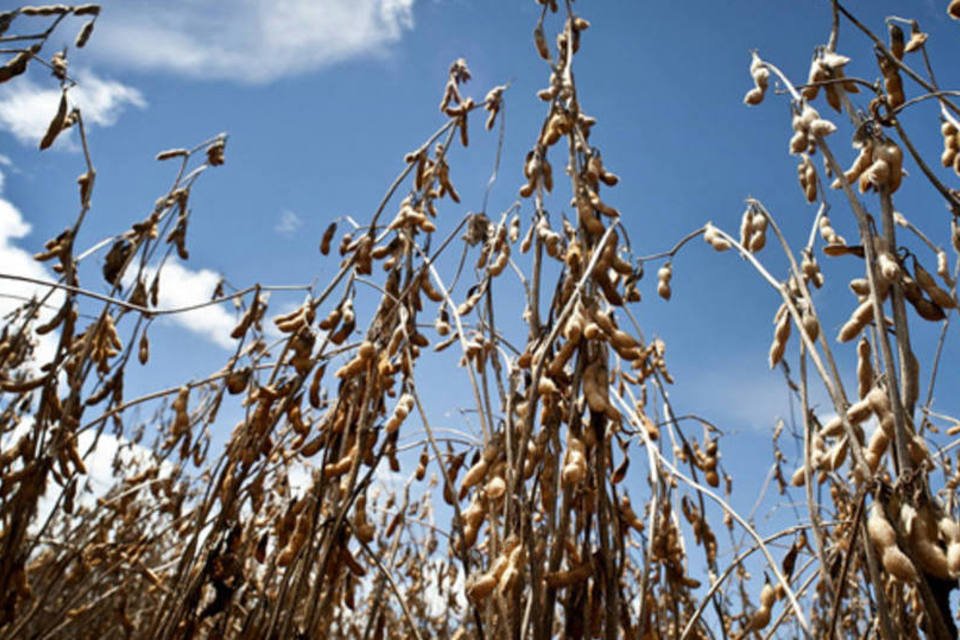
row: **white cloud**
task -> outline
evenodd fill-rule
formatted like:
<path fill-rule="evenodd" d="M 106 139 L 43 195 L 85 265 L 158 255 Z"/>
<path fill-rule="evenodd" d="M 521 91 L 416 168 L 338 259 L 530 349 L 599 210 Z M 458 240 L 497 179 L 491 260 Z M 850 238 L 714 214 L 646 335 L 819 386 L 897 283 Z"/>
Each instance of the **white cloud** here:
<path fill-rule="evenodd" d="M 7 200 L 0 198 L 0 273 L 17 275 L 45 281 L 55 281 L 56 277 L 42 264 L 34 260 L 32 254 L 17 246 L 16 242 L 30 234 L 31 227 L 17 208 Z M 176 261 L 168 261 L 160 278 L 158 306 L 163 309 L 188 306 L 209 301 L 220 278 L 216 272 L 204 269 L 194 272 Z M 225 348 L 236 347 L 229 335 L 236 323 L 225 302 L 182 313 L 163 316 L 168 320 L 204 337 Z M 33 297 L 40 297 L 48 291 L 48 287 L 0 277 L 0 318 L 11 312 Z M 55 331 L 38 337 L 37 355 L 39 362 L 48 362 L 55 354 L 59 334 Z M 48 320 L 63 302 L 63 292 L 55 291 L 38 317 L 40 321 Z"/>
<path fill-rule="evenodd" d="M 216 272 L 205 269 L 193 271 L 176 261 L 167 261 L 160 275 L 158 303 L 159 308 L 164 309 L 185 307 L 210 301 L 213 293 L 221 278 Z M 235 318 L 224 307 L 229 303 L 222 303 L 163 317 L 227 349 L 235 348 L 236 343 L 229 335 L 236 324 Z M 156 271 L 148 270 L 150 279 Z"/>
<path fill-rule="evenodd" d="M 13 164 L 9 157 L 8 157 L 0 153 L 0 165 L 7 167 L 13 168 Z M 5 185 L 5 177 L 4 173 L 0 170 L 0 193 L 2 193 Z"/>
<path fill-rule="evenodd" d="M 44 134 L 56 111 L 60 96 L 60 89 L 51 84 L 40 85 L 27 77 L 0 86 L 0 128 L 8 131 L 23 144 L 36 145 Z M 80 108 L 86 125 L 112 126 L 126 107 L 131 106 L 142 108 L 146 106 L 146 101 L 138 90 L 116 81 L 102 78 L 89 71 L 80 69 L 71 74 L 79 83 L 68 91 L 69 104 Z M 62 133 L 55 145 L 65 148 L 76 148 L 76 143 L 72 139 L 72 131 Z"/>
<path fill-rule="evenodd" d="M 130 0 L 107 7 L 89 46 L 91 52 L 109 63 L 153 70 L 163 70 L 201 79 L 225 79 L 247 83 L 264 83 L 286 76 L 311 71 L 357 56 L 381 54 L 413 27 L 412 0 L 236 0 L 228 5 L 214 0 L 170 0 L 160 3 L 149 0 Z"/>
<path fill-rule="evenodd" d="M 302 227 L 303 221 L 295 212 L 287 210 L 283 212 L 278 222 L 274 228 L 275 231 L 280 234 L 286 236 L 291 236 Z"/>
<path fill-rule="evenodd" d="M 15 242 L 29 234 L 31 227 L 24 219 L 20 211 L 10 201 L 0 198 L 0 271 L 7 274 L 13 274 L 48 281 L 53 279 L 51 273 L 33 258 L 32 254 L 16 246 Z M 0 278 L 0 319 L 34 296 L 40 297 L 47 292 L 48 288 L 25 282 Z M 55 354 L 57 339 L 56 331 L 44 336 L 38 336 L 37 355 L 41 362 L 46 362 L 52 359 Z M 47 302 L 47 306 L 40 314 L 40 320 L 48 319 L 63 302 L 63 294 L 57 290 Z"/>
<path fill-rule="evenodd" d="M 77 437 L 78 450 L 83 458 L 87 473 L 78 477 L 79 484 L 75 497 L 75 505 L 93 508 L 98 498 L 102 497 L 117 483 L 119 478 L 129 476 L 148 466 L 156 460 L 155 454 L 149 449 L 128 439 L 104 432 L 97 438 L 94 430 L 86 430 Z M 48 479 L 45 491 L 39 500 L 37 514 L 29 526 L 34 530 L 47 520 L 65 489 L 52 480 Z M 28 415 L 23 417 L 11 432 L 5 435 L 0 444 L 5 449 L 14 444 L 34 426 L 33 417 Z M 159 461 L 158 480 L 169 476 L 174 472 L 174 464 L 167 460 Z M 120 462 L 121 476 L 114 473 L 114 462 L 118 458 Z M 87 490 L 78 489 L 85 485 Z"/>

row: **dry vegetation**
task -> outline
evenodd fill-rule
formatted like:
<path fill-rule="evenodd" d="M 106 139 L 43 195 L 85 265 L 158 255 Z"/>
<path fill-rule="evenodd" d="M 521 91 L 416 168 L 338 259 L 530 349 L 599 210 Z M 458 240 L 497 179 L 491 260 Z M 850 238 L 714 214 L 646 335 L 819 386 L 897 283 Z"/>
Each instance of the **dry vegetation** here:
<path fill-rule="evenodd" d="M 124 377 L 150 360 L 149 326 L 159 317 L 185 311 L 157 306 L 167 256 L 186 258 L 191 193 L 203 171 L 224 163 L 225 137 L 159 153 L 176 177 L 148 214 L 101 246 L 79 252 L 74 240 L 89 211 L 96 176 L 63 51 L 47 56 L 43 48 L 53 31 L 82 23 L 77 47 L 92 36 L 96 5 L 32 7 L 0 14 L 0 36 L 7 48 L 0 81 L 13 81 L 30 65 L 48 66 L 64 92 L 41 148 L 72 127 L 85 150 L 76 219 L 37 256 L 60 276 L 45 294 L 4 319 L 0 336 L 0 638 L 51 638 L 772 637 L 956 637 L 949 597 L 960 575 L 960 528 L 955 490 L 960 481 L 960 459 L 953 457 L 960 422 L 931 410 L 932 389 L 955 309 L 960 193 L 948 186 L 960 172 L 960 108 L 936 81 L 920 24 L 893 16 L 882 39 L 837 4 L 827 43 L 816 48 L 808 80 L 791 80 L 757 52 L 746 103 L 789 102 L 801 194 L 818 208 L 808 237 L 788 239 L 761 201 L 750 200 L 736 236 L 708 223 L 659 256 L 633 257 L 617 210 L 603 200 L 618 181 L 589 139 L 596 120 L 582 109 L 573 71 L 578 49 L 589 45 L 589 24 L 567 3 L 539 0 L 543 10 L 533 35 L 546 75 L 543 125 L 525 161 L 520 203 L 503 213 L 439 221 L 459 196 L 451 178 L 452 149 L 468 144 L 468 121 L 476 115 L 494 129 L 508 89 L 496 86 L 480 102 L 465 96 L 466 61 L 453 62 L 440 106 L 446 123 L 405 158 L 405 167 L 369 220 L 341 234 L 334 223 L 322 237 L 321 252 L 340 251 L 340 269 L 293 313 L 273 318 L 262 286 L 224 293 L 208 304 L 240 303 L 233 356 L 210 377 L 134 399 L 124 397 Z M 781 298 L 770 355 L 802 405 L 804 460 L 788 469 L 774 437 L 779 484 L 808 505 L 804 517 L 783 531 L 761 532 L 727 504 L 733 481 L 720 464 L 719 431 L 705 420 L 677 420 L 664 388 L 671 383 L 662 340 L 646 340 L 631 313 L 645 271 L 656 270 L 658 295 L 670 299 L 672 271 L 682 268 L 682 249 L 701 235 L 716 251 L 739 252 Z M 416 374 L 419 360 L 447 348 L 458 352 L 480 430 L 475 445 L 432 429 Z M 863 264 L 862 276 L 849 284 L 855 298 L 824 301 L 851 311 L 836 340 L 821 323 L 811 290 L 822 285 L 834 258 Z M 922 232 L 895 209 L 904 163 L 942 197 L 948 211 Z M 89 497 L 81 433 L 121 437 L 111 489 Z M 917 148 L 897 118 L 909 108 L 939 104 L 943 150 Z M 504 337 L 495 282 L 510 277 L 527 295 L 519 346 Z M 211 429 L 226 402 L 245 412 L 221 451 L 210 447 Z M 936 353 L 914 355 L 910 331 L 938 322 L 942 336 Z M 81 285 L 77 268 L 81 260 L 100 259 L 108 296 Z M 844 76 L 847 54 L 875 58 L 881 81 Z M 874 50 L 838 51 L 840 28 L 872 38 Z M 459 249 L 474 268 L 442 275 L 437 258 Z M 808 406 L 813 391 L 828 393 L 837 417 L 822 421 Z M 787 257 L 790 270 L 778 278 L 758 257 L 764 246 Z M 379 466 L 410 476 L 403 488 L 377 485 Z M 37 334 L 57 338 L 52 361 L 36 361 Z M 156 406 L 148 424 L 128 425 L 131 408 Z M 844 241 L 830 218 L 854 221 L 858 237 Z M 311 471 L 308 490 L 292 492 L 290 474 Z M 856 372 L 840 370 L 838 351 L 856 352 Z M 400 468 L 403 448 L 420 450 L 419 466 Z M 575 217 L 547 213 L 550 197 L 562 211 L 569 197 Z M 623 483 L 630 460 L 647 485 Z M 283 339 L 269 345 L 265 323 L 273 322 Z M 743 563 L 756 557 L 762 574 L 749 575 Z M 416 423 L 426 438 L 400 439 Z M 960 1 L 947 10 L 960 19 Z"/>

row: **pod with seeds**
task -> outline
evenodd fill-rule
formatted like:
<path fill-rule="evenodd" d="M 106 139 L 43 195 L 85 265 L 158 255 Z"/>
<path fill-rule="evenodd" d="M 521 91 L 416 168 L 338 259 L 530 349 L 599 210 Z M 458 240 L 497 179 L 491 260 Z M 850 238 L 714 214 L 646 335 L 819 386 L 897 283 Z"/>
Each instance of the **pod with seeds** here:
<path fill-rule="evenodd" d="M 141 334 L 138 351 L 138 360 L 142 366 L 149 360 L 149 341 L 146 330 Z"/>
<path fill-rule="evenodd" d="M 491 500 L 497 500 L 504 495 L 506 488 L 506 484 L 504 479 L 501 475 L 496 475 L 487 482 L 483 490 L 484 494 Z"/>
<path fill-rule="evenodd" d="M 278 317 L 274 319 L 274 324 L 281 333 L 295 333 L 307 327 L 313 322 L 315 315 L 315 311 L 312 305 L 308 303 L 287 314 Z"/>
<path fill-rule="evenodd" d="M 740 244 L 744 246 L 748 246 L 750 237 L 752 235 L 754 222 L 753 221 L 753 207 L 748 207 L 744 212 L 741 219 L 740 234 Z"/>
<path fill-rule="evenodd" d="M 821 118 L 816 118 L 809 123 L 809 131 L 812 136 L 821 137 L 827 136 L 835 132 L 838 128 L 831 121 Z"/>
<path fill-rule="evenodd" d="M 924 508 L 918 511 L 908 504 L 904 504 L 901 509 L 900 518 L 910 543 L 910 547 L 912 554 L 923 573 L 946 581 L 951 578 L 946 551 L 938 545 L 936 527 Z"/>
<path fill-rule="evenodd" d="M 898 145 L 890 139 L 884 143 L 878 146 L 875 155 L 878 161 L 882 161 L 886 163 L 889 168 L 889 175 L 885 186 L 889 193 L 893 193 L 897 191 L 901 185 L 903 173 L 902 163 L 903 159 L 902 151 Z"/>
<path fill-rule="evenodd" d="M 87 43 L 92 34 L 94 28 L 95 20 L 90 20 L 83 25 L 76 38 L 75 45 L 78 48 L 83 48 Z"/>
<path fill-rule="evenodd" d="M 660 297 L 665 300 L 670 300 L 672 293 L 670 282 L 672 277 L 672 263 L 667 261 L 658 271 L 658 281 L 657 290 Z"/>
<path fill-rule="evenodd" d="M 596 413 L 608 413 L 612 408 L 609 403 L 608 371 L 605 362 L 598 359 L 588 365 L 583 374 L 583 391 L 589 408 Z"/>
<path fill-rule="evenodd" d="M 889 185 L 891 173 L 891 169 L 889 163 L 885 160 L 877 157 L 864 172 L 859 177 L 858 185 L 860 193 L 865 193 L 873 188 L 878 190 Z"/>
<path fill-rule="evenodd" d="M 808 203 L 816 202 L 817 196 L 817 176 L 815 167 L 807 154 L 802 154 L 802 159 L 797 168 L 799 183 Z"/>
<path fill-rule="evenodd" d="M 485 573 L 469 581 L 466 587 L 466 593 L 468 598 L 475 603 L 483 602 L 496 588 L 498 581 L 497 577 L 488 573 Z"/>
<path fill-rule="evenodd" d="M 760 596 L 760 606 L 750 618 L 748 625 L 744 630 L 744 634 L 749 631 L 758 631 L 766 627 L 770 623 L 772 608 L 776 602 L 776 591 L 768 582 L 763 585 Z"/>
<path fill-rule="evenodd" d="M 815 288 L 821 288 L 825 280 L 815 256 L 810 252 L 804 250 L 801 265 L 801 270 L 803 274 L 803 278 L 804 282 L 812 284 Z"/>
<path fill-rule="evenodd" d="M 820 88 L 819 83 L 829 79 L 829 74 L 826 67 L 822 64 L 819 56 L 814 56 L 809 69 L 807 83 L 801 90 L 801 94 L 806 101 L 813 101 L 817 97 Z"/>
<path fill-rule="evenodd" d="M 158 161 L 162 161 L 180 157 L 186 157 L 190 154 L 189 150 L 181 148 L 175 148 L 162 151 L 157 154 L 155 159 Z"/>
<path fill-rule="evenodd" d="M 866 397 L 854 403 L 847 408 L 845 415 L 847 420 L 854 425 L 859 424 L 868 419 L 873 411 L 873 402 L 869 394 Z"/>
<path fill-rule="evenodd" d="M 857 368 L 858 390 L 858 397 L 862 398 L 866 397 L 874 384 L 874 373 L 871 360 L 871 346 L 865 335 L 858 342 L 857 349 Z"/>
<path fill-rule="evenodd" d="M 953 168 L 956 173 L 960 174 L 960 132 L 957 125 L 951 120 L 944 120 L 940 128 L 941 133 L 943 140 L 943 151 L 941 157 L 941 164 L 946 168 Z"/>
<path fill-rule="evenodd" d="M 954 578 L 960 575 L 960 525 L 949 517 L 945 516 L 938 521 L 937 529 L 940 539 L 946 546 L 946 552 L 947 568 L 950 576 Z"/>
<path fill-rule="evenodd" d="M 67 115 L 67 100 L 66 91 L 63 91 L 59 103 L 58 108 L 53 119 L 51 121 L 45 134 L 39 144 L 40 151 L 49 148 L 59 134 L 64 128 Z"/>
<path fill-rule="evenodd" d="M 895 282 L 901 277 L 901 269 L 898 261 L 893 255 L 886 251 L 880 251 L 877 258 L 878 275 L 888 284 Z"/>
<path fill-rule="evenodd" d="M 366 341 L 360 345 L 354 358 L 349 361 L 344 365 L 335 373 L 336 377 L 344 379 L 350 378 L 364 370 L 375 354 L 376 348 L 373 343 Z"/>
<path fill-rule="evenodd" d="M 858 155 L 851 166 L 843 175 L 842 179 L 848 184 L 852 184 L 857 181 L 870 166 L 873 162 L 873 143 L 868 141 L 861 146 Z M 841 178 L 837 178 L 831 186 L 836 189 L 841 187 Z"/>
<path fill-rule="evenodd" d="M 336 345 L 342 344 L 353 332 L 356 326 L 356 318 L 352 301 L 348 299 L 343 304 L 337 317 L 339 318 L 339 324 L 336 330 L 329 334 L 329 338 L 332 343 Z M 321 323 L 319 328 L 323 329 L 323 323 Z"/>
<path fill-rule="evenodd" d="M 750 69 L 751 76 L 754 82 L 754 87 L 748 91 L 744 98 L 744 103 L 751 106 L 759 105 L 762 102 L 769 83 L 769 79 L 770 73 L 758 55 L 754 51 L 752 58 Z"/>
<path fill-rule="evenodd" d="M 544 580 L 547 586 L 554 588 L 558 588 L 569 587 L 587 580 L 593 573 L 592 565 L 588 561 L 567 570 L 560 570 L 544 574 Z"/>
<path fill-rule="evenodd" d="M 899 580 L 912 583 L 916 581 L 918 577 L 916 569 L 911 561 L 896 544 L 896 533 L 884 514 L 882 508 L 878 502 L 874 502 L 871 506 L 867 524 L 867 530 L 870 540 L 876 546 L 883 567 L 886 571 Z"/>
<path fill-rule="evenodd" d="M 820 327 L 819 322 L 815 314 L 810 310 L 805 307 L 801 313 L 801 320 L 804 332 L 807 335 L 811 342 L 815 342 L 820 334 Z"/>
<path fill-rule="evenodd" d="M 893 22 L 888 23 L 889 43 L 889 49 L 893 56 L 898 60 L 902 60 L 905 52 L 905 36 L 900 26 Z"/>
<path fill-rule="evenodd" d="M 482 458 L 468 470 L 461 484 L 460 493 L 461 498 L 465 496 L 467 491 L 472 487 L 480 483 L 486 474 L 489 464 L 485 458 Z"/>
<path fill-rule="evenodd" d="M 775 325 L 774 338 L 770 348 L 768 357 L 770 368 L 774 368 L 782 360 L 791 331 L 791 319 L 786 304 L 782 304 L 779 308 L 775 316 Z"/>
<path fill-rule="evenodd" d="M 848 321 L 841 328 L 837 338 L 839 342 L 847 342 L 856 338 L 867 324 L 873 321 L 874 317 L 873 302 L 872 297 L 869 297 L 856 308 Z"/>
<path fill-rule="evenodd" d="M 935 303 L 925 298 L 921 298 L 913 300 L 908 300 L 921 318 L 933 322 L 938 322 L 944 319 L 946 315 L 943 309 Z"/>
<path fill-rule="evenodd" d="M 846 242 L 844 238 L 838 234 L 832 226 L 829 217 L 825 215 L 822 215 L 818 224 L 818 228 L 822 239 L 830 246 L 845 246 Z"/>
<path fill-rule="evenodd" d="M 943 308 L 947 309 L 951 309 L 957 306 L 954 298 L 946 291 L 941 288 L 930 274 L 914 258 L 914 274 L 917 282 L 923 289 L 934 303 Z"/>
<path fill-rule="evenodd" d="M 831 80 L 839 80 L 845 78 L 844 66 L 850 62 L 849 58 L 832 51 L 823 51 L 813 62 L 820 68 L 820 72 L 817 76 L 818 81 Z M 851 81 L 844 82 L 833 82 L 824 86 L 825 97 L 829 105 L 838 113 L 841 109 L 840 89 L 852 93 L 859 93 L 859 89 L 856 83 Z"/>
<path fill-rule="evenodd" d="M 759 211 L 753 211 L 752 218 L 751 232 L 749 236 L 748 241 L 744 246 L 752 253 L 756 253 L 762 250 L 766 243 L 766 238 L 767 220 L 765 215 Z"/>
<path fill-rule="evenodd" d="M 540 57 L 547 61 L 549 61 L 551 57 L 544 32 L 542 23 L 538 23 L 538 24 L 534 31 L 534 40 L 535 46 Z"/>
<path fill-rule="evenodd" d="M 732 245 L 730 243 L 713 224 L 709 222 L 705 225 L 703 237 L 705 241 L 713 247 L 717 252 L 722 252 L 730 249 Z"/>
<path fill-rule="evenodd" d="M 571 438 L 568 443 L 568 447 L 562 473 L 563 484 L 568 487 L 574 487 L 580 484 L 586 476 L 587 472 L 587 467 L 585 453 L 585 447 L 582 441 L 575 438 Z"/>
<path fill-rule="evenodd" d="M 404 393 L 398 401 L 390 417 L 384 426 L 387 433 L 392 433 L 398 430 L 400 426 L 415 406 L 415 401 L 413 396 L 408 393 Z"/>
<path fill-rule="evenodd" d="M 904 104 L 905 98 L 902 81 L 897 65 L 889 59 L 885 53 L 877 51 L 877 62 L 884 79 L 884 84 L 886 91 L 886 100 L 888 108 L 892 110 L 897 108 Z"/>
<path fill-rule="evenodd" d="M 356 460 L 359 453 L 359 447 L 355 442 L 348 451 L 337 461 L 326 464 L 323 468 L 323 474 L 325 478 L 330 479 L 339 477 L 349 472 Z"/>
<path fill-rule="evenodd" d="M 327 227 L 322 235 L 319 247 L 321 254 L 325 256 L 329 254 L 332 241 L 337 229 L 337 222 L 332 222 Z"/>
<path fill-rule="evenodd" d="M 871 472 L 876 472 L 883 455 L 889 445 L 891 438 L 884 429 L 878 427 L 871 436 L 864 451 L 864 459 Z"/>

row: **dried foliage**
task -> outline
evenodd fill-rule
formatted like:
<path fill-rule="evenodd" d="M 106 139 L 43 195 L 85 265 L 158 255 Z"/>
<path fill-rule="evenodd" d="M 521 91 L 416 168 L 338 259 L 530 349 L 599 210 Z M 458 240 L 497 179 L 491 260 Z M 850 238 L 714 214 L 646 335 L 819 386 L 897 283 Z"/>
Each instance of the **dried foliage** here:
<path fill-rule="evenodd" d="M 901 112 L 932 100 L 941 105 L 942 165 L 960 174 L 960 109 L 934 79 L 918 23 L 890 17 L 889 40 L 880 39 L 837 3 L 828 43 L 816 48 L 807 84 L 797 86 L 758 52 L 752 56 L 747 105 L 788 99 L 802 198 L 818 205 L 807 240 L 798 251 L 761 202 L 749 199 L 737 238 L 709 222 L 661 255 L 634 258 L 609 191 L 619 182 L 589 138 L 598 121 L 583 109 L 572 68 L 591 26 L 567 3 L 539 0 L 542 10 L 532 38 L 547 67 L 543 123 L 524 161 L 520 202 L 499 215 L 467 213 L 455 225 L 441 215 L 459 202 L 451 150 L 469 145 L 468 119 L 483 108 L 486 130 L 501 125 L 508 87 L 494 87 L 480 103 L 467 95 L 468 62 L 455 60 L 442 93 L 443 126 L 405 158 L 405 167 L 369 220 L 344 232 L 332 222 L 319 243 L 323 256 L 339 248 L 340 268 L 321 288 L 255 286 L 227 293 L 222 285 L 208 305 L 237 304 L 236 349 L 221 371 L 131 400 L 124 396 L 125 378 L 150 360 L 149 326 L 158 317 L 191 311 L 158 306 L 165 262 L 173 254 L 186 261 L 191 192 L 206 169 L 226 164 L 226 135 L 159 153 L 176 177 L 145 218 L 87 252 L 73 244 L 90 208 L 96 177 L 80 110 L 72 107 L 66 52 L 43 56 L 47 39 L 70 15 L 84 18 L 76 46 L 88 41 L 100 10 L 95 5 L 26 7 L 0 15 L 0 37 L 19 46 L 0 68 L 0 83 L 16 78 L 32 63 L 48 66 L 63 92 L 40 149 L 75 127 L 85 152 L 77 218 L 38 255 L 60 279 L 3 321 L 0 338 L 0 637 L 5 638 L 766 637 L 781 633 L 809 637 L 956 637 L 949 597 L 960 575 L 960 532 L 955 495 L 960 469 L 943 437 L 960 434 L 960 422 L 934 412 L 931 399 L 942 350 L 918 359 L 911 347 L 910 332 L 932 321 L 945 336 L 956 305 L 956 262 L 935 239 L 960 253 L 960 192 L 948 187 L 900 125 Z M 803 495 L 809 510 L 793 527 L 764 536 L 728 503 L 734 479 L 723 469 L 718 428 L 700 418 L 680 421 L 669 402 L 665 342 L 645 339 L 629 307 L 639 301 L 644 268 L 657 268 L 657 293 L 668 301 L 684 247 L 700 235 L 715 251 L 740 253 L 779 296 L 768 363 L 783 370 L 803 409 L 802 459 L 787 480 L 777 429 L 773 436 L 779 489 Z M 421 359 L 448 349 L 458 353 L 480 431 L 452 438 L 431 425 L 416 370 Z M 856 259 L 864 274 L 849 285 L 857 299 L 849 316 L 833 345 L 811 294 L 829 278 L 817 259 L 817 243 L 828 262 Z M 922 232 L 893 206 L 907 159 L 943 199 L 951 216 Z M 879 82 L 845 75 L 850 58 L 837 52 L 841 23 L 873 39 Z M 112 487 L 91 497 L 85 466 L 108 428 L 119 441 Z M 78 265 L 100 253 L 109 296 L 81 287 Z M 525 293 L 522 326 L 502 326 L 500 295 L 512 287 Z M 838 125 L 819 114 L 823 101 L 849 123 L 855 160 L 844 172 Z M 244 413 L 222 448 L 210 446 L 218 414 L 227 402 Z M 279 318 L 270 316 L 269 291 L 302 291 L 303 304 Z M 758 258 L 772 232 L 790 270 L 779 279 Z M 440 257 L 456 247 L 475 267 L 443 276 Z M 821 384 L 833 403 L 833 420 L 814 413 L 809 396 Z M 37 335 L 57 337 L 53 359 L 37 362 Z M 722 532 L 751 541 L 721 555 Z M 766 580 L 751 577 L 743 563 L 757 553 Z M 156 407 L 154 419 L 133 425 L 132 408 Z M 625 487 L 630 460 L 647 486 Z M 382 469 L 406 474 L 401 485 L 378 481 Z M 852 245 L 836 232 L 834 222 L 857 233 Z M 898 229 L 919 239 L 919 250 L 897 239 Z M 295 474 L 310 476 L 304 491 L 292 487 Z M 282 338 L 270 344 L 269 321 Z M 857 363 L 846 376 L 838 362 Z"/>

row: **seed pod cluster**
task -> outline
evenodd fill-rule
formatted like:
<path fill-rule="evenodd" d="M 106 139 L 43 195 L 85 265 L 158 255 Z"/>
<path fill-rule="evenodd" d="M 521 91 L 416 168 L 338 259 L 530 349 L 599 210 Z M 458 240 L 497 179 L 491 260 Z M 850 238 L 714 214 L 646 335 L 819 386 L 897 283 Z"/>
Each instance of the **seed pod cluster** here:
<path fill-rule="evenodd" d="M 902 149 L 894 142 L 890 140 L 880 143 L 869 143 L 864 145 L 854 165 L 845 175 L 849 183 L 858 178 L 858 185 L 860 192 L 864 193 L 872 189 L 877 190 L 886 189 L 888 193 L 894 193 L 899 189 L 903 176 L 902 159 Z M 860 159 L 869 157 L 869 162 Z"/>
<path fill-rule="evenodd" d="M 821 118 L 818 112 L 808 104 L 804 104 L 793 116 L 791 123 L 794 133 L 789 142 L 790 154 L 797 155 L 805 153 L 810 154 L 815 153 L 818 139 L 829 135 L 836 131 L 836 126 L 828 120 Z"/>
<path fill-rule="evenodd" d="M 750 72 L 754 83 L 754 87 L 748 91 L 744 97 L 744 103 L 753 106 L 760 104 L 762 102 L 769 84 L 769 80 L 770 72 L 755 51 L 752 55 L 752 59 L 750 67 Z"/>
<path fill-rule="evenodd" d="M 894 110 L 903 105 L 905 101 L 902 79 L 897 64 L 882 51 L 877 51 L 876 57 L 879 68 L 883 76 L 886 93 L 885 99 L 888 109 Z"/>
<path fill-rule="evenodd" d="M 896 540 L 896 533 L 886 516 L 881 505 L 875 501 L 870 508 L 870 514 L 867 521 L 867 531 L 870 539 L 880 556 L 882 565 L 885 571 L 895 578 L 904 582 L 913 583 L 919 578 L 915 566 L 897 545 Z"/>
<path fill-rule="evenodd" d="M 818 225 L 819 232 L 821 237 L 828 246 L 837 248 L 846 247 L 846 240 L 836 232 L 832 226 L 830 218 L 826 215 L 821 215 Z"/>
<path fill-rule="evenodd" d="M 776 590 L 769 582 L 765 582 L 760 594 L 760 605 L 752 615 L 743 631 L 743 637 L 752 632 L 758 632 L 768 626 L 771 620 L 771 615 L 772 609 L 777 600 L 777 594 Z"/>
<path fill-rule="evenodd" d="M 686 557 L 683 538 L 679 529 L 677 518 L 668 501 L 662 501 L 662 506 L 658 506 L 659 512 L 659 523 L 655 532 L 651 533 L 650 553 L 651 561 L 661 565 L 672 577 L 677 587 L 697 589 L 700 585 L 699 581 L 687 575 L 686 568 L 684 564 Z"/>
<path fill-rule="evenodd" d="M 489 131 L 493 128 L 496 117 L 502 108 L 503 100 L 503 94 L 507 87 L 503 85 L 493 87 L 486 95 L 484 101 L 484 109 L 489 113 L 484 127 Z"/>
<path fill-rule="evenodd" d="M 801 156 L 801 160 L 797 167 L 798 179 L 800 186 L 804 193 L 807 202 L 812 203 L 816 201 L 818 192 L 816 168 L 808 155 L 804 153 Z"/>
<path fill-rule="evenodd" d="M 812 101 L 817 97 L 822 84 L 825 97 L 829 105 L 838 112 L 841 110 L 841 90 L 850 93 L 859 93 L 859 88 L 855 82 L 849 81 L 841 81 L 845 78 L 844 67 L 851 61 L 848 57 L 820 48 L 811 63 L 808 78 L 808 82 L 801 92 L 805 100 Z"/>
<path fill-rule="evenodd" d="M 582 440 L 571 436 L 568 442 L 566 456 L 562 472 L 562 478 L 563 484 L 567 487 L 576 487 L 584 480 L 587 474 L 586 453 L 585 446 Z"/>
<path fill-rule="evenodd" d="M 505 543 L 503 551 L 493 562 L 487 572 L 473 577 L 467 581 L 466 592 L 471 601 L 478 603 L 482 602 L 492 594 L 496 588 L 500 595 L 507 595 L 516 585 L 520 576 L 524 548 L 516 538 L 512 538 Z"/>
<path fill-rule="evenodd" d="M 698 468 L 705 473 L 705 479 L 710 486 L 715 488 L 719 486 L 719 475 L 717 471 L 719 448 L 717 440 L 713 438 L 706 440 L 703 449 L 699 447 L 698 443 L 694 442 L 692 463 Z"/>
<path fill-rule="evenodd" d="M 821 288 L 825 281 L 824 276 L 815 257 L 811 251 L 804 250 L 801 265 L 801 270 L 804 283 L 811 284 L 816 288 Z"/>
<path fill-rule="evenodd" d="M 703 236 L 705 241 L 718 252 L 722 252 L 730 249 L 732 245 L 712 223 L 708 222 L 705 226 Z"/>
<path fill-rule="evenodd" d="M 248 332 L 251 327 L 261 331 L 260 322 L 266 310 L 266 303 L 258 292 L 254 297 L 249 307 L 233 330 L 230 335 L 232 339 L 238 339 L 244 336 Z"/>
<path fill-rule="evenodd" d="M 415 401 L 413 396 L 408 393 L 404 393 L 398 401 L 390 417 L 384 426 L 386 433 L 395 433 L 403 422 L 415 406 Z"/>
<path fill-rule="evenodd" d="M 960 129 L 952 118 L 945 118 L 940 128 L 941 135 L 943 139 L 943 151 L 941 157 L 941 164 L 947 168 L 952 168 L 957 175 L 960 175 Z"/>
<path fill-rule="evenodd" d="M 742 217 L 740 231 L 740 244 L 752 253 L 757 253 L 765 247 L 766 239 L 767 219 L 759 209 L 753 206 L 749 206 L 744 212 Z"/>
<path fill-rule="evenodd" d="M 588 157 L 583 175 L 588 185 L 593 191 L 598 192 L 600 188 L 600 183 L 611 187 L 616 186 L 619 182 L 619 177 L 605 168 L 600 151 L 594 148 Z"/>

